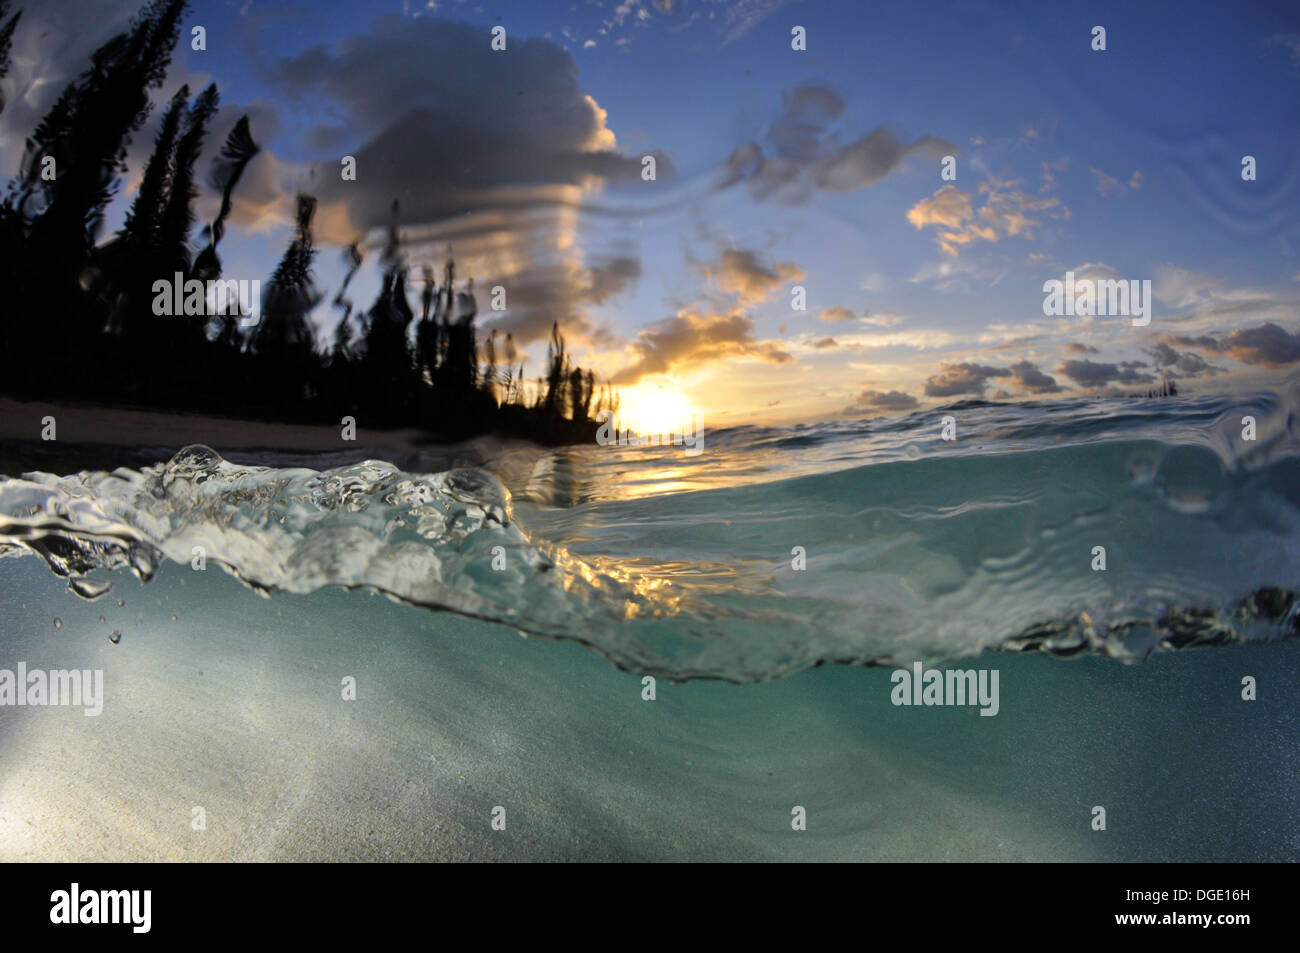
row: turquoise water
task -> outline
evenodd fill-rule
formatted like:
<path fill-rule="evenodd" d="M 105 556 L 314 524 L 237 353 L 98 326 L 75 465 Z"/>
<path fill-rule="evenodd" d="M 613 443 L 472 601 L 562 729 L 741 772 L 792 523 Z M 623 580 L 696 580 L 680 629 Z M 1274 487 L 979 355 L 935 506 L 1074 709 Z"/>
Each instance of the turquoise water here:
<path fill-rule="evenodd" d="M 25 476 L 0 482 L 5 538 L 1 667 L 104 670 L 104 713 L 90 719 L 71 707 L 0 707 L 0 852 L 6 859 L 633 859 L 1274 860 L 1300 857 L 1296 738 L 1297 469 L 1290 398 L 1258 397 L 1010 406 L 973 403 L 897 420 L 711 434 L 698 457 L 673 448 L 512 449 L 469 469 L 439 470 L 432 458 L 365 462 L 192 449 L 145 471 Z M 894 705 L 893 670 L 912 665 L 998 672 L 998 714 L 984 718 L 975 706 Z M 1243 413 L 1258 417 L 1258 441 L 1238 440 Z M 957 417 L 959 440 L 939 439 L 938 416 Z"/>
<path fill-rule="evenodd" d="M 989 719 L 968 708 L 906 708 L 890 705 L 887 670 L 829 666 L 758 685 L 658 682 L 656 701 L 642 701 L 642 683 L 579 645 L 523 638 L 499 626 L 399 605 L 367 594 L 332 591 L 264 601 L 222 574 L 167 567 L 146 587 L 119 572 L 124 605 L 80 602 L 33 560 L 2 561 L 6 656 L 45 666 L 103 668 L 108 699 L 98 719 L 67 710 L 0 709 L 0 852 L 8 859 L 410 859 L 1283 860 L 1297 857 L 1295 705 L 1300 646 L 1293 642 L 1162 654 L 1136 666 L 1094 656 L 1070 661 L 1030 655 L 983 655 L 971 663 L 1001 672 L 1001 711 Z M 1239 680 L 1249 673 L 1260 679 L 1260 701 L 1241 702 Z M 357 678 L 357 701 L 343 702 L 339 687 L 345 674 Z M 1089 829 L 1095 805 L 1107 807 L 1107 831 Z M 206 808 L 207 831 L 190 830 L 192 807 Z M 790 829 L 795 805 L 807 809 L 807 830 Z M 489 826 L 495 806 L 506 808 L 506 830 Z"/>

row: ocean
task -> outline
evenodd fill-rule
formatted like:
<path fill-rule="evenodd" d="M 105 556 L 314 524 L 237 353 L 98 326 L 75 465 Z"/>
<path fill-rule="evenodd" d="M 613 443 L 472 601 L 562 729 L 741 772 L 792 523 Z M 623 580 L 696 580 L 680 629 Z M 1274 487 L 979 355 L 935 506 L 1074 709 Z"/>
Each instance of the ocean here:
<path fill-rule="evenodd" d="M 153 466 L 0 477 L 1 670 L 103 672 L 102 709 L 29 700 L 0 674 L 0 860 L 1294 860 L 1300 857 L 1295 689 L 1300 662 L 1300 393 L 1292 383 L 1275 392 L 1199 397 L 960 403 L 908 415 L 793 426 L 706 429 L 699 454 L 677 445 L 431 448 L 379 457 L 345 445 L 327 454 L 192 446 Z"/>

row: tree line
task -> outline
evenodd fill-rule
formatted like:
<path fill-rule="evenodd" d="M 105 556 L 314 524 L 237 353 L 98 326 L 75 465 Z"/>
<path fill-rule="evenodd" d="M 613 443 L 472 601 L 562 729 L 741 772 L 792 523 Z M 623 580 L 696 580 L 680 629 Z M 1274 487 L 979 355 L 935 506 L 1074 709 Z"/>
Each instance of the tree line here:
<path fill-rule="evenodd" d="M 440 280 L 427 265 L 415 279 L 401 247 L 397 203 L 379 258 L 383 280 L 370 308 L 357 309 L 346 293 L 365 256 L 360 241 L 345 250 L 346 276 L 330 304 L 341 317 L 331 341 L 318 340 L 310 315 L 325 298 L 313 279 L 315 198 L 298 195 L 293 237 L 273 273 L 263 282 L 258 321 L 245 328 L 240 314 L 156 314 L 157 280 L 216 281 L 223 275 L 219 250 L 239 180 L 259 150 L 245 115 L 232 127 L 209 171 L 207 183 L 222 199 L 213 220 L 199 224 L 193 207 L 199 192 L 198 162 L 220 99 L 215 83 L 195 93 L 182 85 L 163 108 L 154 145 L 120 230 L 101 242 L 105 212 L 120 187 L 129 146 L 151 113 L 151 94 L 164 84 L 189 0 L 148 0 L 124 30 L 96 49 L 86 70 L 70 82 L 26 141 L 21 167 L 0 201 L 0 270 L 5 280 L 4 348 L 0 348 L 0 387 L 18 399 L 73 400 L 305 423 L 336 423 L 346 414 L 371 427 L 417 427 L 449 440 L 493 431 L 553 443 L 594 440 L 598 410 L 617 410 L 618 398 L 608 384 L 598 388 L 593 371 L 574 366 L 557 325 L 553 325 L 543 374 L 528 379 L 511 336 L 492 331 L 479 345 L 472 280 L 458 287 L 450 259 Z M 0 0 L 0 81 L 7 74 L 21 14 Z"/>

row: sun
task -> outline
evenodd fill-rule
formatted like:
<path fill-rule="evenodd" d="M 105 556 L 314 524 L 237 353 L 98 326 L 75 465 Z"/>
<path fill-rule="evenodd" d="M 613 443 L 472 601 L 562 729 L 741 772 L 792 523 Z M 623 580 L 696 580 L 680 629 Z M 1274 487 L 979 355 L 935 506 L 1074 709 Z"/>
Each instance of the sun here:
<path fill-rule="evenodd" d="M 618 424 L 620 428 L 628 428 L 643 436 L 662 434 L 681 434 L 684 427 L 690 432 L 692 409 L 678 391 L 670 385 L 642 385 L 620 391 L 620 402 L 618 414 Z"/>

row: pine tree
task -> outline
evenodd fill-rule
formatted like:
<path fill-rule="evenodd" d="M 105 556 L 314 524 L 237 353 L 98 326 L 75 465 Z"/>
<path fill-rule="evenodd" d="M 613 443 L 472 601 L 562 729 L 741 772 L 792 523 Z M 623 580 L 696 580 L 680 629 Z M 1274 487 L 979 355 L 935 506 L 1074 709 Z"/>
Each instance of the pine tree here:
<path fill-rule="evenodd" d="M 92 246 L 101 223 L 104 209 L 115 193 L 129 143 L 149 112 L 149 90 L 162 84 L 187 0 L 153 0 L 134 18 L 129 31 L 113 37 L 92 55 L 92 66 L 68 86 L 30 138 L 17 191 L 19 213 L 35 216 L 29 237 L 35 254 L 46 254 L 55 249 L 75 269 Z M 49 167 L 47 159 L 53 160 L 54 180 L 43 177 Z"/>
<path fill-rule="evenodd" d="M 0 80 L 7 75 L 11 65 L 12 42 L 16 27 L 22 14 L 21 9 L 0 27 Z M 10 4 L 5 0 L 0 0 L 0 20 L 7 16 Z M 0 88 L 0 112 L 3 112 L 6 102 L 3 90 Z"/>
<path fill-rule="evenodd" d="M 221 264 L 216 249 L 224 235 L 224 223 L 232 209 L 232 193 L 247 166 L 261 149 L 250 135 L 248 116 L 243 116 L 237 122 L 227 137 L 220 153 L 213 161 L 209 181 L 212 188 L 221 192 L 222 199 L 219 211 L 213 222 L 205 230 L 208 243 L 195 260 L 194 271 L 197 277 L 204 280 L 216 278 L 221 274 Z"/>
<path fill-rule="evenodd" d="M 316 198 L 301 194 L 297 198 L 296 233 L 269 282 L 264 297 L 261 319 L 253 338 L 253 351 L 260 354 L 277 353 L 289 349 L 313 348 L 313 337 L 307 317 L 321 298 L 314 285 L 311 268 L 314 258 L 311 224 L 316 208 Z"/>
<path fill-rule="evenodd" d="M 170 102 L 164 114 L 154 150 L 146 166 L 137 195 L 127 214 L 121 234 L 122 240 L 136 252 L 143 249 L 157 249 L 159 230 L 171 181 L 173 156 L 181 117 L 189 97 L 188 85 L 182 85 Z"/>
<path fill-rule="evenodd" d="M 159 224 L 158 240 L 163 254 L 174 269 L 188 274 L 191 266 L 190 236 L 196 220 L 191 206 L 198 192 L 194 179 L 194 167 L 201 152 L 206 128 L 217 110 L 219 95 L 215 84 L 211 84 L 198 96 L 186 115 L 184 132 L 176 146 L 172 164 L 166 203 Z"/>

